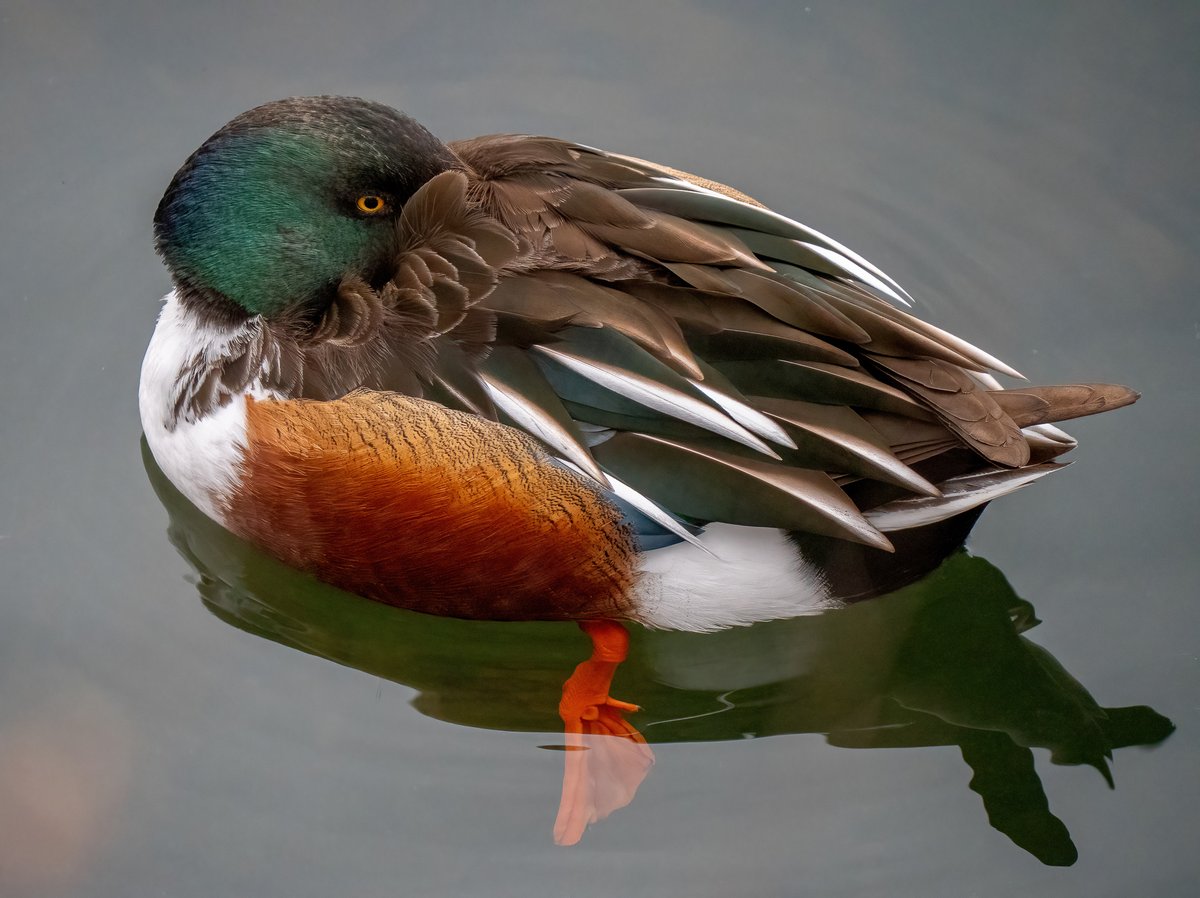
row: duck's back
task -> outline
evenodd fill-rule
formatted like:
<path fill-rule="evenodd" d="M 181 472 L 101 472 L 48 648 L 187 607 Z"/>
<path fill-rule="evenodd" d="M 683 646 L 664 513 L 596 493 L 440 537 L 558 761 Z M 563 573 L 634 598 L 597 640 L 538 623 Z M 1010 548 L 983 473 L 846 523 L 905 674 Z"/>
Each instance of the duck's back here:
<path fill-rule="evenodd" d="M 992 373 L 1020 376 L 992 355 L 905 312 L 908 296 L 890 277 L 835 241 L 765 208 L 740 192 L 672 169 L 547 138 L 500 135 L 450 145 L 467 166 L 467 195 L 520 240 L 520 253 L 499 272 L 497 287 L 475 306 L 495 315 L 496 344 L 509 344 L 478 365 L 502 420 L 553 430 L 556 447 L 585 467 L 590 461 L 687 519 L 783 528 L 887 548 L 882 531 L 906 520 L 933 523 L 941 491 L 931 479 L 975 477 L 950 484 L 945 517 L 969 510 L 968 491 L 985 501 L 1030 478 L 1010 474 L 1015 468 L 1048 472 L 1048 463 L 1074 443 L 1049 423 L 1118 407 L 1137 398 L 1131 390 L 1102 384 L 1003 391 Z M 908 517 L 859 513 L 886 504 L 909 511 Z M 921 516 L 903 504 L 906 497 L 921 497 Z"/>

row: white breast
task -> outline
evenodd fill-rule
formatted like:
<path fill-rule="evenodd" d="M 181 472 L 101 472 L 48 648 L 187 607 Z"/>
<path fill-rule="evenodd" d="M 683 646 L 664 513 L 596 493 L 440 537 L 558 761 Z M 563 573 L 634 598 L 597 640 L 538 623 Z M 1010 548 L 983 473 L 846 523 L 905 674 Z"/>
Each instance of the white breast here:
<path fill-rule="evenodd" d="M 167 296 L 143 362 L 139 391 L 139 404 L 142 427 L 153 456 L 165 475 L 187 498 L 214 520 L 224 525 L 223 509 L 237 482 L 245 442 L 246 424 L 245 396 L 236 396 L 227 404 L 192 422 L 177 414 L 179 375 L 198 359 L 203 363 L 218 358 L 238 331 L 221 330 L 201 324 L 171 293 Z"/>

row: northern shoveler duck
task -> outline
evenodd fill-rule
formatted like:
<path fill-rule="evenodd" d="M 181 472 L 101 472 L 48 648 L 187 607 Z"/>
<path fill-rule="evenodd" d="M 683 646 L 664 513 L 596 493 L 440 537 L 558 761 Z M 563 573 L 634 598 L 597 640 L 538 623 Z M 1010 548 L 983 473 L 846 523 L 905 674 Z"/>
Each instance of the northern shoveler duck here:
<path fill-rule="evenodd" d="M 148 444 L 168 479 L 210 517 L 278 558 L 353 593 L 422 611 L 469 618 L 579 620 L 594 640 L 593 665 L 568 691 L 568 705 L 586 718 L 627 707 L 607 697 L 612 666 L 626 651 L 622 621 L 701 631 L 802 614 L 911 579 L 960 543 L 983 504 L 1051 472 L 1073 441 L 1050 423 L 1129 404 L 1137 394 L 1109 384 L 1002 389 L 990 372 L 1018 375 L 998 359 L 902 310 L 909 298 L 893 279 L 841 244 L 724 185 L 643 160 L 548 137 L 497 135 L 444 144 L 406 114 L 360 98 L 318 97 L 276 101 L 239 115 L 207 140 L 174 176 L 154 216 L 156 244 L 174 279 L 143 364 L 139 407 Z"/>

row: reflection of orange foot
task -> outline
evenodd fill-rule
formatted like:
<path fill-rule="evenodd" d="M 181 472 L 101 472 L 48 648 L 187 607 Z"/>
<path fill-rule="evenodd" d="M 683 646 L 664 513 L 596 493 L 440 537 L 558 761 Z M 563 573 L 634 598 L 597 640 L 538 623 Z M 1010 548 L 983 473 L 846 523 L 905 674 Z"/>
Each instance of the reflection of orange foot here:
<path fill-rule="evenodd" d="M 627 655 L 628 634 L 620 624 L 612 621 L 580 622 L 580 627 L 592 638 L 593 656 L 579 665 L 564 685 L 559 709 L 566 737 L 566 750 L 562 794 L 554 831 L 555 843 L 569 846 L 578 842 L 589 824 L 602 819 L 630 802 L 654 761 L 654 756 L 640 733 L 624 719 L 622 712 L 639 711 L 637 706 L 611 698 L 608 693 L 616 668 Z"/>

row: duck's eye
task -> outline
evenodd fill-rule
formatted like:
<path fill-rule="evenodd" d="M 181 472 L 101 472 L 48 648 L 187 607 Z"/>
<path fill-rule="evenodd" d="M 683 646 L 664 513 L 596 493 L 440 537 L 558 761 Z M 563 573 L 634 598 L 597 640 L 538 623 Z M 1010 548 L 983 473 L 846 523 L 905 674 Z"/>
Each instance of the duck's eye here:
<path fill-rule="evenodd" d="M 387 201 L 380 195 L 369 194 L 358 197 L 356 201 L 357 209 L 364 214 L 373 215 L 377 215 L 387 210 Z"/>

